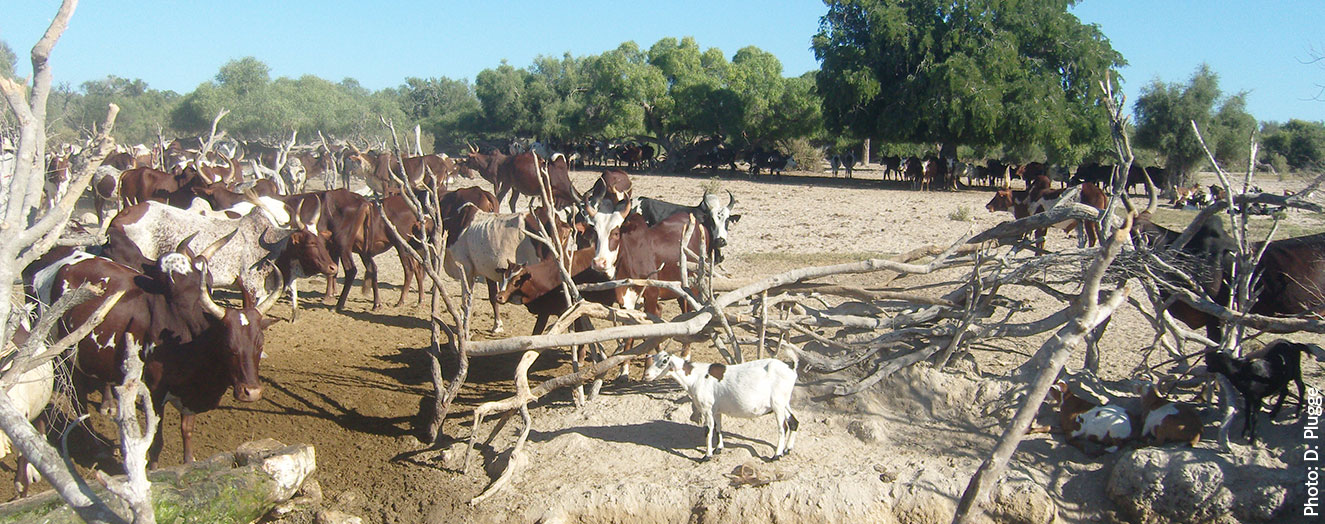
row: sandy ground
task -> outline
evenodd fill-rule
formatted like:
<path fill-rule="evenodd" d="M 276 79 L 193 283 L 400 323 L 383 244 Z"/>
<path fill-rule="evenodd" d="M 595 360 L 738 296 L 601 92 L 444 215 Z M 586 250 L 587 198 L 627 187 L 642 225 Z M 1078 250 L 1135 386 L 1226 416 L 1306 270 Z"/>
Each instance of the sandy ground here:
<path fill-rule="evenodd" d="M 386 308 L 370 312 L 371 300 L 355 290 L 345 313 L 335 313 L 322 303 L 322 279 L 310 279 L 301 286 L 306 301 L 297 322 L 279 322 L 267 330 L 263 400 L 244 405 L 227 398 L 219 409 L 198 417 L 194 435 L 196 453 L 203 457 L 260 437 L 315 445 L 326 503 L 376 522 L 545 521 L 637 522 L 860 521 L 946 522 L 968 478 L 994 444 L 1010 412 L 1001 409 L 1006 383 L 990 379 L 1023 362 L 1045 338 L 998 340 L 976 347 L 973 363 L 945 372 L 918 366 L 853 397 L 836 400 L 822 394 L 837 378 L 804 373 L 794 403 L 802 424 L 795 453 L 782 461 L 766 463 L 777 437 L 773 419 L 727 420 L 728 451 L 701 464 L 703 429 L 690 422 L 685 394 L 674 383 L 639 383 L 638 367 L 632 380 L 607 385 L 602 396 L 577 410 L 563 389 L 535 405 L 526 463 L 509 488 L 476 508 L 466 503 L 490 482 L 520 424 L 517 418 L 475 456 L 470 474 L 463 474 L 462 456 L 476 404 L 509 396 L 516 356 L 476 359 L 437 449 L 420 444 L 420 404 L 431 403 L 424 310 L 412 304 L 392 308 L 401 279 L 394 252 L 379 257 Z M 985 211 L 989 189 L 918 193 L 878 179 L 878 171 L 863 171 L 855 181 L 802 174 L 751 179 L 743 175 L 634 175 L 635 194 L 682 203 L 697 203 L 706 184 L 736 194 L 739 215 L 721 272 L 735 281 L 748 281 L 790 269 L 898 253 L 929 244 L 948 245 L 971 228 L 984 229 L 1011 217 Z M 1009 470 L 1009 479 L 1047 491 L 1065 522 L 1117 519 L 1103 491 L 1112 458 L 1092 458 L 1046 434 L 1024 441 Z M 1105 379 L 1129 377 L 1153 332 L 1133 309 L 1120 310 L 1103 342 Z M 80 467 L 116 468 L 104 443 L 77 436 L 71 446 Z M 782 479 L 760 488 L 734 486 L 723 474 L 746 462 Z M 546 352 L 530 374 L 534 384 L 570 370 L 565 352 Z M 1271 453 L 1296 447 L 1289 418 L 1263 425 Z M 167 408 L 164 465 L 180 462 L 178 412 Z M 509 334 L 528 334 L 534 318 L 517 306 L 501 309 Z M 1017 291 L 1035 307 L 1028 315 L 1038 318 L 1061 307 L 1041 295 Z M 955 272 L 908 279 L 895 285 L 938 284 L 958 276 Z M 1077 244 L 1059 232 L 1050 232 L 1051 250 Z M 597 172 L 573 172 L 576 188 L 588 188 Z M 1325 385 L 1319 364 L 1306 364 L 1310 384 Z M 489 308 L 478 301 L 476 327 L 490 326 Z M 837 281 L 866 287 L 878 276 L 862 275 Z M 713 349 L 696 345 L 697 360 L 717 359 Z M 110 440 L 110 425 L 102 418 L 95 425 L 101 439 Z M 289 320 L 290 310 L 283 302 L 272 311 L 277 318 Z M 1319 218 L 1294 216 L 1321 231 Z"/>

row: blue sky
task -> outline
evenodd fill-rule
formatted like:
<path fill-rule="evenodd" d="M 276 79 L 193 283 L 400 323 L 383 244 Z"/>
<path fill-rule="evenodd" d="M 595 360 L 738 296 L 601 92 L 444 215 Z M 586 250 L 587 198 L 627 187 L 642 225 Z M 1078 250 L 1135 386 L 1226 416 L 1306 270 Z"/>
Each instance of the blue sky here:
<path fill-rule="evenodd" d="M 469 78 L 503 60 L 523 68 L 537 55 L 596 54 L 632 39 L 645 49 L 662 37 L 694 36 L 702 48 L 717 47 L 729 57 L 742 47 L 753 44 L 780 57 L 787 77 L 818 68 L 808 44 L 826 7 L 820 2 L 776 0 L 626 2 L 616 1 L 377 2 L 237 0 L 226 2 L 83 0 L 51 59 L 56 81 L 75 84 L 112 75 L 145 80 L 153 88 L 187 92 L 211 78 L 225 61 L 251 55 L 271 66 L 273 76 L 315 75 L 335 81 L 351 76 L 370 89 L 398 86 L 407 76 Z M 1085 0 L 1072 9 L 1084 22 L 1098 24 L 1131 65 L 1123 70 L 1129 109 L 1139 89 L 1157 77 L 1165 82 L 1185 82 L 1202 62 L 1210 63 L 1226 93 L 1248 90 L 1248 109 L 1257 119 L 1283 121 L 1294 118 L 1325 122 L 1325 102 L 1311 100 L 1325 83 L 1325 65 L 1303 63 L 1314 49 L 1325 55 L 1325 35 L 1318 27 L 1325 18 L 1325 2 L 1319 0 L 1242 2 L 1226 0 Z M 7 0 L 0 10 L 0 36 L 20 57 L 20 74 L 28 74 L 27 51 L 45 29 L 60 3 L 55 0 Z"/>

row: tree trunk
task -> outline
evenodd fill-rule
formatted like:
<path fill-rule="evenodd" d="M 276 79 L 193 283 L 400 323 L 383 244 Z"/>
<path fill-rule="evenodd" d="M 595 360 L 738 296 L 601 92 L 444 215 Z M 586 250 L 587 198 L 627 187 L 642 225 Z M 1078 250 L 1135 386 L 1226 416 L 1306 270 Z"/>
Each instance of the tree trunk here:
<path fill-rule="evenodd" d="M 862 166 L 868 165 L 871 161 L 871 139 L 867 137 L 864 141 L 860 158 Z"/>
<path fill-rule="evenodd" d="M 186 466 L 155 471 L 149 474 L 152 485 L 152 500 L 158 520 L 165 522 L 249 523 L 257 520 L 278 504 L 290 499 L 315 470 L 314 448 L 308 445 L 285 446 L 272 440 L 242 444 L 237 452 L 226 453 Z M 44 522 L 49 523 L 77 523 L 83 521 L 52 490 L 44 493 L 0 506 L 0 523 Z M 99 486 L 95 491 L 120 515 L 129 515 L 128 506 Z"/>

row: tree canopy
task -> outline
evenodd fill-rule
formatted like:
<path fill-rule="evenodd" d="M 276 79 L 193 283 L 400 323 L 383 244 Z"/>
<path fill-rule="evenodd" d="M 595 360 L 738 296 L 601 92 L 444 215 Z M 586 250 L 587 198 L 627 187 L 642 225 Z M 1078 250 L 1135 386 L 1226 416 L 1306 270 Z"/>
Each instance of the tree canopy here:
<path fill-rule="evenodd" d="M 1207 145 L 1222 163 L 1245 162 L 1251 133 L 1256 127 L 1255 119 L 1245 112 L 1245 94 L 1240 93 L 1224 99 L 1218 86 L 1218 77 L 1207 65 L 1201 64 L 1186 84 L 1166 83 L 1156 79 L 1141 90 L 1134 107 L 1137 122 L 1135 141 L 1137 145 L 1157 151 L 1170 171 L 1176 175 L 1169 177 L 1172 183 L 1186 185 L 1194 172 L 1209 161 L 1191 125 L 1193 121 L 1199 126 Z"/>
<path fill-rule="evenodd" d="M 828 130 L 894 142 L 939 143 L 952 150 L 958 145 L 982 147 L 1002 144 L 1011 149 L 1040 146 L 1055 160 L 1071 163 L 1101 144 L 1108 137 L 1107 120 L 1099 99 L 1103 75 L 1126 63 L 1096 26 L 1083 24 L 1067 10 L 1072 0 L 975 0 L 960 2 L 933 0 L 826 0 L 829 9 L 811 46 L 822 65 L 815 79 L 824 101 L 824 119 Z"/>
<path fill-rule="evenodd" d="M 1275 157 L 1282 158 L 1287 167 L 1295 169 L 1321 169 L 1325 164 L 1325 123 L 1293 119 L 1283 124 L 1269 123 L 1262 128 L 1262 154 L 1267 157 Z"/>

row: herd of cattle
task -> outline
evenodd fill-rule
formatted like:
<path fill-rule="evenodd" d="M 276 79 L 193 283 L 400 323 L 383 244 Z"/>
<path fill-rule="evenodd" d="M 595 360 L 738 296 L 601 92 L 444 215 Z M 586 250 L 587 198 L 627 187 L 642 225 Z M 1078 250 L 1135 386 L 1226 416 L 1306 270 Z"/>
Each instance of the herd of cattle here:
<path fill-rule="evenodd" d="M 606 169 L 591 189 L 581 193 L 570 183 L 568 158 L 556 153 L 545 159 L 533 151 L 512 155 L 474 150 L 459 158 L 432 155 L 395 160 L 389 155 L 326 147 L 287 156 L 285 164 L 254 158 L 247 175 L 232 152 L 212 153 L 176 142 L 151 155 L 119 154 L 106 159 L 94 183 L 104 213 L 105 244 L 83 248 L 56 248 L 23 271 L 28 294 L 41 309 L 82 284 L 104 285 L 107 292 L 64 313 L 66 333 L 89 319 L 109 295 L 125 292 L 101 321 L 75 348 L 74 375 L 79 392 L 102 390 L 103 407 L 108 406 L 109 386 L 124 380 L 120 364 L 130 348 L 143 348 L 144 378 L 158 411 L 169 401 L 180 411 L 184 458 L 192 461 L 191 429 L 195 415 L 215 408 L 229 389 L 238 402 L 258 401 L 263 396 L 258 371 L 268 310 L 288 290 L 295 322 L 298 278 L 322 274 L 341 311 L 358 271 L 352 256 L 365 266 L 364 286 L 373 290 L 373 309 L 380 307 L 374 256 L 395 248 L 406 276 L 397 305 L 407 298 L 412 280 L 423 297 L 423 269 L 408 253 L 429 233 L 445 235 L 445 272 L 469 286 L 477 278 L 487 279 L 496 332 L 502 331 L 498 302 L 521 304 L 540 317 L 535 332 L 567 307 L 553 250 L 571 255 L 569 265 L 578 283 L 616 279 L 681 279 L 683 242 L 696 258 L 721 259 L 736 197 L 706 194 L 695 207 L 634 196 L 628 173 Z M 642 301 L 644 310 L 658 316 L 659 301 L 680 297 L 671 291 L 650 287 L 626 287 L 585 295 L 590 300 L 632 308 Z M 344 188 L 298 191 L 308 175 L 335 178 L 347 172 L 361 174 L 376 194 L 364 195 Z M 398 189 L 403 181 L 416 196 L 426 189 L 437 190 L 439 209 L 420 218 Z M 529 211 L 515 212 L 518 197 L 542 195 L 541 175 L 548 181 L 553 210 L 532 205 Z M 214 288 L 232 288 L 243 300 L 233 307 L 212 299 Z M 457 177 L 480 177 L 491 183 L 496 194 L 476 186 L 454 189 Z M 50 168 L 68 170 L 67 155 L 53 154 Z M 150 453 L 154 464 L 162 448 L 159 430 Z M 303 177 L 291 177 L 289 167 L 295 161 L 304 168 Z M 344 288 L 336 295 L 337 273 L 344 273 Z M 509 213 L 498 207 L 509 193 Z"/>
<path fill-rule="evenodd" d="M 295 152 L 290 148 L 216 148 L 201 142 L 176 141 L 163 147 L 124 150 L 106 159 L 92 184 L 107 243 L 82 249 L 56 248 L 24 271 L 25 285 L 41 308 L 83 284 L 102 284 L 109 293 L 68 310 L 62 330 L 80 326 L 115 291 L 125 292 L 97 327 L 77 345 L 74 376 L 82 392 L 102 387 L 103 408 L 110 397 L 107 389 L 123 379 L 121 364 L 129 348 L 144 347 L 145 379 L 158 411 L 169 401 L 180 410 L 184 460 L 191 461 L 193 416 L 215 408 L 228 389 L 239 402 L 257 401 L 263 396 L 258 371 L 268 310 L 287 291 L 296 321 L 299 277 L 322 275 L 339 312 L 359 271 L 352 257 L 364 265 L 363 285 L 373 290 L 373 309 L 380 307 L 375 256 L 395 248 L 406 276 L 397 305 L 407 298 L 412 280 L 422 301 L 424 271 L 409 253 L 429 234 L 445 235 L 446 273 L 470 286 L 479 277 L 487 282 L 496 332 L 502 331 L 499 303 L 521 304 L 537 317 L 535 333 L 568 307 L 555 252 L 569 254 L 568 270 L 577 284 L 620 279 L 680 280 L 689 256 L 721 262 L 736 202 L 735 195 L 705 194 L 696 206 L 684 206 L 634 195 L 628 173 L 606 169 L 588 191 L 579 192 L 568 177 L 574 158 L 560 153 L 481 151 L 476 147 L 463 156 L 423 155 L 399 159 L 391 154 L 328 144 Z M 1325 307 L 1325 240 L 1325 234 L 1270 243 L 1261 264 L 1261 298 L 1253 312 L 1276 315 L 1320 314 Z M 974 171 L 991 179 L 1016 174 L 1027 179 L 1026 191 L 998 190 L 987 206 L 990 211 L 1011 211 L 1017 219 L 1047 210 L 1066 197 L 1103 209 L 1111 168 L 1082 166 L 1066 188 L 1055 189 L 1044 164 L 1013 166 L 992 163 Z M 948 186 L 954 178 L 955 164 L 934 159 L 885 158 L 885 176 L 907 177 L 919 189 Z M 585 293 L 588 300 L 659 314 L 659 302 L 681 297 L 663 288 L 625 286 L 609 291 Z M 1224 268 L 1234 245 L 1217 221 L 1211 221 L 1182 250 Z M 49 158 L 49 192 L 58 196 L 67 182 L 70 150 L 58 150 Z M 430 189 L 440 195 L 438 209 L 421 218 L 413 211 L 399 181 L 416 193 Z M 1170 312 L 1193 328 L 1207 327 L 1216 338 L 1218 321 L 1178 301 Z M 777 151 L 755 150 L 746 157 L 753 169 L 788 169 L 795 163 Z M 1178 235 L 1141 218 L 1135 231 L 1151 244 L 1164 244 Z M 530 205 L 530 210 L 516 213 L 517 198 L 542 196 L 545 176 L 553 209 Z M 238 307 L 216 302 L 210 293 L 217 287 L 232 289 L 243 299 Z M 1227 297 L 1228 287 L 1219 277 L 1204 280 L 1212 297 Z M 476 187 L 455 188 L 461 177 L 489 181 L 495 192 Z M 641 166 L 653 156 L 637 146 L 625 161 Z M 370 195 L 349 190 L 350 175 L 366 179 Z M 730 150 L 704 162 L 731 163 L 735 158 Z M 308 191 L 307 180 L 323 178 L 326 189 Z M 162 448 L 159 430 L 150 455 L 154 463 Z M 1085 224 L 1089 244 L 1097 242 L 1094 224 Z M 834 157 L 851 172 L 855 159 Z M 1133 169 L 1154 179 L 1163 172 Z M 337 274 L 344 273 L 344 287 L 337 293 Z"/>

